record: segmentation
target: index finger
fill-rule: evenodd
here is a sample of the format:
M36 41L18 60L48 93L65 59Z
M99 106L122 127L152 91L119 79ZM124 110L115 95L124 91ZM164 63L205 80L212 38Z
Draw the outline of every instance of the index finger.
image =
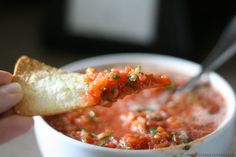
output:
M7 84L11 82L12 81L12 77L13 77L11 73L4 71L0 70L0 85Z

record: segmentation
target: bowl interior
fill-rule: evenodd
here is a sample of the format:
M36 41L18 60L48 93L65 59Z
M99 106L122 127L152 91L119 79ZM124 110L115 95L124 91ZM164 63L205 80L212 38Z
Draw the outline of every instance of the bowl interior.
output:
M123 65L131 65L135 66L136 65L141 64L144 70L147 69L153 71L157 70L162 69L169 71L173 71L179 73L181 73L188 76L192 76L196 75L199 71L201 67L197 64L189 61L173 57L160 55L148 54L143 54L139 53L135 54L125 54L107 55L95 57L90 58L74 62L62 67L63 68L69 71L82 71L88 67L94 67L99 70L118 66ZM227 112L226 116L224 120L220 125L217 130L207 136L213 134L222 128L234 117L235 111L235 98L233 90L227 82L220 76L212 71L209 78L212 85L215 89L221 93L225 100L227 108ZM76 142L76 141L70 138L70 140Z
M178 58L169 56L152 54L142 53L127 53L125 54L116 54L100 56L90 58L82 60L77 61L62 67L63 68L69 71L82 71L88 67L94 67L99 70L115 67L123 65L123 66L128 65L135 66L141 63L143 70L149 70L153 71L163 69L168 71L172 71L178 73L183 74L190 77L196 75L200 71L201 67L199 64L193 62ZM209 76L210 82L214 89L218 91L224 97L227 107L227 114L225 120L221 124L218 129L225 125L234 115L235 111L235 96L232 88L222 77L212 71Z

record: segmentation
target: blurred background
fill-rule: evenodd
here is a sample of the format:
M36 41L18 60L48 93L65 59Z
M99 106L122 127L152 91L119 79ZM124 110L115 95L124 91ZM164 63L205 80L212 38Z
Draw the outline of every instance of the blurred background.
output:
M15 62L18 57L25 54L55 66L59 67L73 61L97 55L127 52L146 52L170 55L188 59L199 63L203 60L214 45L217 39L227 23L236 13L236 1L213 1L163 0L80 0L42 0L38 1L24 0L1 0L0 5L0 69L6 70L12 72ZM18 149L25 152L25 154L21 152L18 156L40 156L37 149L32 132L17 140L0 147L1 154L5 152L5 157L10 152L16 157ZM236 57L234 57L217 71L226 78L236 90L236 75L235 71L236 63ZM13 150L12 148L19 148Z
M96 55L121 52L147 52L171 55L189 59L200 63L215 43L221 32L226 24L236 12L236 1L214 2L208 1L166 0L121 0L117 1L113 0L101 0L98 2L95 0L43 0L39 1L23 0L2 0L0 4L0 68L6 70L12 71L15 61L20 55L25 54L34 57L52 65L61 66L72 61Z

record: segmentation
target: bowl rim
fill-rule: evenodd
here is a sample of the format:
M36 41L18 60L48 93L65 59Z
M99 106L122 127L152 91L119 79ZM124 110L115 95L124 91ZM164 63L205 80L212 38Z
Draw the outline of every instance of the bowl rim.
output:
M118 62L123 62L127 61L128 62L137 63L136 59L142 59L144 62L146 59L151 60L156 59L157 57L164 60L168 59L177 62L191 65L191 66L194 70L190 72L197 74L193 71L199 71L201 67L200 65L194 62L180 58L166 55L157 54L140 52L137 53L121 53L101 55L87 58L80 60L75 61L65 65L62 68L69 71L82 69L87 67L113 64L119 60ZM36 116L33 118L37 121L39 121L44 125L45 125L47 129L51 130L57 136L63 140L68 143L73 143L73 145L83 145L89 148L89 149L93 149L111 152L117 152L140 153L155 152L169 150L174 149L183 148L184 144L155 149L130 150L121 149L113 148L108 148L82 142L74 139L63 134L52 127L40 116ZM235 105L236 105L235 95L234 91L228 82L222 77L218 74L214 72L211 72L210 75L212 75L221 81L226 87L230 92L232 99L233 110L229 112L231 112L231 114L228 119L223 120L217 129L207 135L193 141L188 144L192 145L204 142L207 138L208 139L215 137L212 135L218 134L224 130L227 129L227 124L234 120L236 109ZM135 59L130 61L130 57ZM227 116L229 111L228 110L225 116ZM91 65L91 61L93 62ZM105 64L103 63L106 62ZM79 66L80 68L77 67Z

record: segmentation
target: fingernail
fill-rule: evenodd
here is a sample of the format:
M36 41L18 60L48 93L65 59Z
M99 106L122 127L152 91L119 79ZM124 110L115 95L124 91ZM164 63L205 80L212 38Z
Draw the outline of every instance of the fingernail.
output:
M13 83L9 83L11 84L4 85L0 87L0 92L3 93L13 93L11 94L16 93L21 93L22 90L20 84L19 84L15 82Z

